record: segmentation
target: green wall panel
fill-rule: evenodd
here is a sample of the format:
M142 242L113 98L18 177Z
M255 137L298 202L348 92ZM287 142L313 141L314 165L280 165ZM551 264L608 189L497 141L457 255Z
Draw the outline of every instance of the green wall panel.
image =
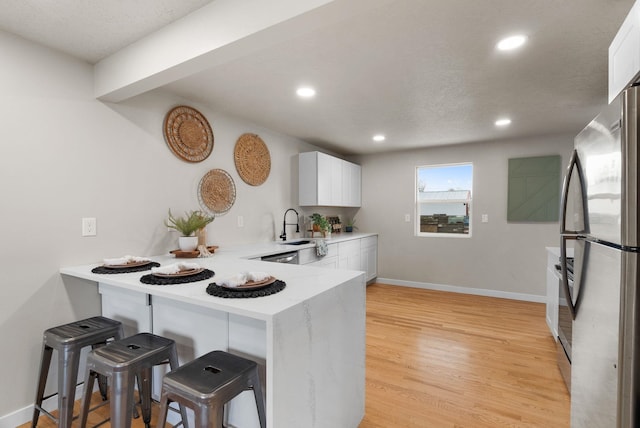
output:
M559 220L561 155L509 159L508 172L508 195L507 220L511 222L555 222Z

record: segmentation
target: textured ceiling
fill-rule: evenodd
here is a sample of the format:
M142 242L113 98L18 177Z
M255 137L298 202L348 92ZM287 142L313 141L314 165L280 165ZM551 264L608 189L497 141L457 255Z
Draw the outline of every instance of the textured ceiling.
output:
M607 49L634 0L371 0L370 6L343 19L335 19L283 43L272 45L167 85L166 89L223 112L239 116L258 124L346 154L365 153L429 146L578 132L607 102ZM197 1L69 1L2 0L1 28L94 62L151 31L209 2ZM530 40L520 51L498 54L493 47L501 37L517 32L525 33ZM304 83L317 87L316 99L302 101L294 96L296 86ZM505 129L495 128L494 120L507 115L514 121ZM374 143L371 138L375 132L387 135L385 143Z
M0 29L46 45L94 63L167 24L184 16L210 2L210 0L52 0L0 0Z

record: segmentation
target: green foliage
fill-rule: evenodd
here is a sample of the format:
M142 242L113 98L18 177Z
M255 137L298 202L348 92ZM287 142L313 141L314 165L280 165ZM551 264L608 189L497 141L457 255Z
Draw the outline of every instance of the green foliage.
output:
M325 217L317 213L313 213L311 216L311 220L313 221L313 224L318 226L321 231L329 232L331 230L331 226L328 221Z
M352 227L353 229L357 229L357 227L355 225L356 221L355 216L354 218L348 219L347 218L346 226Z
M173 217L169 209L168 220L164 221L166 226L180 232L184 236L191 236L198 230L203 228L213 221L215 217L211 216L206 216L202 211L195 211L185 212L185 217Z

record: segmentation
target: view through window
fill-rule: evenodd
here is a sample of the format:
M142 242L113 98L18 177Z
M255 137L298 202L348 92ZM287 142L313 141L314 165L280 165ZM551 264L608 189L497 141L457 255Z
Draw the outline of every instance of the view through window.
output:
M426 236L434 234L453 234L470 236L470 224L472 193L473 167L471 163L458 164L422 166L416 168L416 208L417 234Z

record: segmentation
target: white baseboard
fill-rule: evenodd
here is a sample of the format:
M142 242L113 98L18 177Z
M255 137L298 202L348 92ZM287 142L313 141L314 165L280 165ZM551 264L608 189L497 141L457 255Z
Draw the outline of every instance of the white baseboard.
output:
M32 404L23 408L2 416L0 416L0 428L14 428L32 421L34 405ZM58 408L57 395L55 395L43 401L42 407L48 411L51 412ZM76 400L82 396L83 392L83 384L76 386ZM41 413L40 418L47 418L49 417Z
M448 285L409 281L386 278L377 278L377 283L387 284L408 287L458 293L492 297L541 303L546 303L546 295L536 295L501 291Z

